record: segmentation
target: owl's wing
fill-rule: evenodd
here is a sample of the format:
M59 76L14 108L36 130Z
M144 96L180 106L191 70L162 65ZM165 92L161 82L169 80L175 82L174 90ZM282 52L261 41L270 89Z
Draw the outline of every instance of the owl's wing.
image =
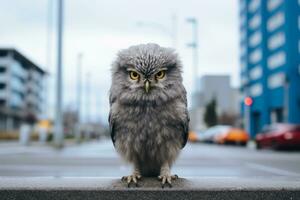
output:
M115 145L115 136L114 125L114 121L112 115L110 110L109 116L109 120L108 118L110 131L111 139L114 145Z
M109 124L111 139L114 145L115 145L115 131L114 127L115 125L115 121L112 114L112 109L110 109L109 116L108 120ZM110 94L109 101L111 108L113 103L114 103L115 99L116 98L111 97L113 96L111 95Z
M186 92L184 88L183 102L184 101L186 109L185 112L185 116L183 120L182 120L180 125L183 130L182 134L183 138L182 148L184 148L186 144L188 139L189 127L189 122L190 120L187 108L187 101Z
M184 148L187 142L188 138L189 126L189 122L190 120L187 112L186 119L184 121L183 120L181 124L183 131L183 139L182 148Z

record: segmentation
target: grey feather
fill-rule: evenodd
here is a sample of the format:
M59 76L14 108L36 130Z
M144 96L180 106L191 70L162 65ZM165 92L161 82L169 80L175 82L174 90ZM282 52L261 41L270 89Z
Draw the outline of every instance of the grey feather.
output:
M187 141L189 118L187 108L187 103L186 92L182 82L182 75L181 77L182 66L178 56L173 49L160 47L158 44L144 44L131 47L127 49L120 51L112 66L112 82L110 92L110 110L109 121L112 140L118 153L127 161L138 167L143 176L153 176L158 175L162 164L166 162L171 166L177 157L180 151L185 145ZM140 75L140 79L137 81L130 80L128 69L135 69ZM155 74L162 69L166 69L166 76L161 80L155 79ZM144 89L144 79L151 81L151 88L148 94Z

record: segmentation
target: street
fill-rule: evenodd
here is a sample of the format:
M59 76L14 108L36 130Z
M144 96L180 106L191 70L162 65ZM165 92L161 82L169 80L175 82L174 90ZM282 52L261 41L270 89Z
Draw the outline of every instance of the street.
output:
M21 146L17 143L0 143L0 176L28 177L33 176L76 177L120 177L124 175L128 175L131 171L131 167L122 161L114 150L111 142L107 140L102 141L86 143L79 145L69 145L65 148L61 150L57 150L52 147L39 144L35 144L28 147ZM300 152L280 152L269 150L264 150L258 151L252 148L248 148L232 146L221 146L209 144L188 144L184 149L179 158L173 167L172 172L177 174L182 177L241 177L245 178L250 177L270 177L283 176L289 179L300 177Z

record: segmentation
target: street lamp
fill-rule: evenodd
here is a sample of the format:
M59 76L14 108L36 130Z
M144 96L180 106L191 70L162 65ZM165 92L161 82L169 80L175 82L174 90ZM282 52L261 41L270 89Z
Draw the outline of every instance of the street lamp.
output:
M63 103L62 89L63 85L62 84L62 60L63 54L62 56L63 40L63 0L58 0L58 20L57 27L58 25L57 36L57 49L58 47L57 56L57 73L56 94L56 110L55 127L54 140L56 147L60 148L63 147L64 138L62 118L62 101Z
M193 26L193 35L192 42L187 44L188 47L193 49L193 69L194 79L194 83L195 91L197 86L196 84L198 72L198 23L196 18L188 18L187 21L189 23Z
M80 52L77 56L77 118L78 116L77 124L75 132L75 139L77 143L79 143L81 139L81 94L82 76L82 60L83 54L81 53Z
M172 15L172 21L171 28L165 26L165 25L155 22L148 21L146 22L142 21L138 21L137 24L137 26L142 27L151 27L155 29L157 29L166 34L170 37L171 41L172 42L170 42L173 48L176 48L177 44L177 17L174 13L174 15Z

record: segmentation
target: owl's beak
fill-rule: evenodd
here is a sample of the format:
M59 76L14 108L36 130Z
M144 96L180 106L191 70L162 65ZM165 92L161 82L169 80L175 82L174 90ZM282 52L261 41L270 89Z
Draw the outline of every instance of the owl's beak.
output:
M150 88L150 84L149 80L146 80L144 83L144 85L146 93L148 93Z

